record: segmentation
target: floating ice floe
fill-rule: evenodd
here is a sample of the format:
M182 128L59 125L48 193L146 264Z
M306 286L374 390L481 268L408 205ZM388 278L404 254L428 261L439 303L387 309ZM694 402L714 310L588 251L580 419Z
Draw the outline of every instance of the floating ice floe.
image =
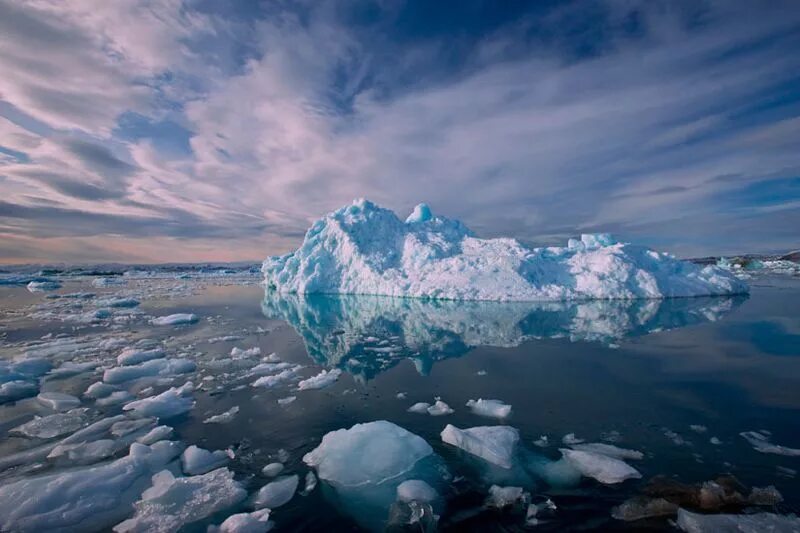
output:
M361 199L316 221L307 232L300 248L290 254L267 258L262 267L266 285L280 292L367 294L465 300L551 300L609 298L656 298L747 293L747 285L728 271L714 266L703 267L639 246L616 242L606 234L583 235L581 240L570 240L566 248L528 248L514 239L478 239L459 221L429 214L404 223L393 212Z
M324 436L319 446L304 456L304 462L315 469L320 480L328 484L334 492L324 491L325 497L334 497L334 502L350 515L363 527L370 530L384 530L388 510L396 499L398 488L403 482L412 479L421 480L435 489L442 484L446 473L443 463L424 439L388 421L374 421L331 432Z
M270 509L262 509L249 513L238 513L230 516L218 526L210 526L207 533L265 533L272 529L273 523L269 521Z
M0 384L0 404L15 401L36 395L39 389L38 384L24 380L11 380Z
M430 404L426 402L418 402L408 408L408 412L423 414L428 414L432 416L442 416L451 414L455 411L450 406L439 398L436 398L434 404Z
M322 370L319 374L298 382L298 390L302 390L319 389L327 387L331 385L338 380L342 372L340 369L333 369L329 370Z
M262 487L257 493L254 500L255 507L274 509L279 507L289 502L296 492L299 482L299 477L296 475L289 475L271 482Z
M507 417L511 414L512 406L505 403L499 400L490 399L488 400L481 399L475 400L470 399L466 404L474 414L482 416L497 418L502 419Z
M704 514L694 513L680 508L678 512L677 525L680 529L689 533L708 533L731 532L756 533L768 532L779 533L795 533L800 531L800 518L794 515L786 516L768 513L742 514L738 515L728 514Z
M58 413L41 417L36 417L32 420L26 423L11 429L10 433L33 438L48 439L68 434L73 432L88 424L89 418L87 409L74 409L65 413Z
M621 448L616 446L604 443L579 443L571 446L572 449L582 451L594 453L603 455L617 459L624 460L626 459L639 460L644 457L643 453L639 451Z
M185 474L190 475L204 474L211 471L226 465L231 458L226 451L220 450L211 451L192 445L185 449L181 456L182 469Z
M304 488L301 492L301 496L306 496L312 492L316 487L318 483L318 480L316 476L313 471L309 471L306 475L304 482L305 483Z
M254 347L247 349L242 349L237 347L233 347L230 352L230 356L234 358L240 358L255 357L260 355L261 351L260 347Z
M43 292L56 290L61 288L61 284L56 281L32 281L27 284L27 289L31 292Z
M441 433L441 438L443 442L457 447L488 462L509 470L513 465L513 460L519 440L519 431L515 428L508 426L483 426L464 429L459 429L449 423Z
M430 503L440 497L436 490L423 480L415 479L409 479L397 486L397 500L404 502L416 501Z
M0 530L20 532L63 531L98 531L108 529L131 512L131 505L149 484L152 473L165 467L178 453L172 448L159 443L150 447L138 444L131 445L129 456L97 466L76 469L23 479L0 486Z
M158 317L151 320L151 324L159 326L172 325L193 324L199 321L198 315L187 313L178 313L169 315Z
M770 443L769 437L759 432L753 431L739 433L756 451L763 453L790 456L800 456L800 449L787 447Z
M298 377L298 373L303 367L300 365L295 365L276 374L261 377L251 384L254 387L259 387L270 388L296 378Z
M594 452L569 449L560 449L565 459L584 476L592 478L604 484L616 484L624 481L628 479L636 479L641 478L641 474L635 469L623 461L603 454Z
M163 349L157 348L150 349L126 348L121 352L117 358L118 364L126 366L137 365L151 360L164 358L166 354Z
M220 414L211 416L207 418L202 422L206 424L213 423L221 424L219 423L227 423L231 422L239 411L240 410L239 406L233 406L228 410Z
M262 468L261 472L263 476L270 477L274 477L281 473L284 469L284 465L280 462L274 462L269 464L268 464Z
M125 308L130 308L138 306L141 303L137 299L129 297L112 297L110 298L102 299L95 302L98 307Z
M181 527L203 519L240 502L248 495L241 484L233 479L233 472L223 467L202 475L176 478L169 470L163 470L152 477L152 486L142 493L142 498L134 504L135 512L133 517L118 524L113 529L118 533L164 533L178 531Z
M189 359L155 359L136 365L113 367L105 370L103 377L104 382L110 384L118 384L145 377L176 375L192 372L196 369L196 363Z
M37 395L37 401L41 404L46 406L56 411L66 411L80 406L80 399L74 396L68 394L57 392L43 392Z
M124 411L129 411L136 416L145 417L170 418L189 411L193 408L195 403L188 391L192 388L185 385L179 388L173 387L157 395L128 403L123 408Z

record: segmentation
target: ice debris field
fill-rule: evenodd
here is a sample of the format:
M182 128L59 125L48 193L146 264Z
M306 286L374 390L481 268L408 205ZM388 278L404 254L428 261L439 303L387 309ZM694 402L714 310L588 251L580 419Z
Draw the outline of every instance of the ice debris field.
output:
M406 220L402 221L391 211L362 198L316 221L307 232L300 248L288 255L266 258L262 268L266 285L280 292L362 294L465 300L537 301L542 300L659 298L738 294L748 292L747 285L728 270L711 265L701 266L640 246L614 241L608 234L589 234L570 240L567 247L528 248L517 240L508 238L479 239L460 221L434 215L425 203L418 205Z

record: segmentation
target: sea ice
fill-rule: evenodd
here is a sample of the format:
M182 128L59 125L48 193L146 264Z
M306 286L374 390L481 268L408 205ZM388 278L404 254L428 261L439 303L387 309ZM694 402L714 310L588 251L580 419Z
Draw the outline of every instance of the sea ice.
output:
M133 444L128 456L97 466L73 469L37 477L26 478L0 486L0 530L20 532L63 531L98 531L107 529L130 513L132 503L148 485L150 475L163 467L178 454L167 447Z
M32 281L27 284L27 289L31 292L39 292L52 291L61 288L61 284L56 281Z
M37 397L38 402L56 411L66 411L74 408L80 406L80 399L74 396L68 394L56 392L42 392Z
M136 379L147 377L181 374L192 372L196 369L196 363L189 359L155 359L135 365L114 367L105 370L103 377L103 381L110 384L117 384Z
M277 400L277 403L282 406L284 406L288 405L296 400L296 396L289 396L287 397L281 398Z
M201 520L242 501L247 494L243 487L233 479L233 472L224 467L198 476L176 478L169 470L163 470L152 477L152 486L143 492L141 500L135 502L135 513L133 517L118 524L113 529L118 533L169 533L177 531L185 525Z
M488 400L481 399L475 400L470 399L466 404L472 411L475 414L482 416L504 419L509 416L511 412L512 406L501 402L503 401L490 399Z
M247 349L241 349L237 347L233 347L230 352L230 356L234 358L242 358L255 357L261 355L261 350L259 347L255 347Z
M123 410L132 412L136 416L145 417L170 418L191 410L194 406L194 400L188 394L183 387L179 388L173 387L157 395L132 402L124 406Z
M519 440L519 433L517 429L509 426L480 426L462 430L452 425L448 424L441 433L442 441L457 447L488 462L509 470L513 465L513 460Z
M439 496L436 490L423 480L415 479L409 479L397 486L397 498L399 501L406 502L416 501L430 503L437 499Z
M198 322L199 319L197 315L188 313L178 313L175 314L163 316L152 319L152 324L158 326L173 325L192 324Z
M306 496L312 492L316 487L318 483L318 480L316 476L313 471L309 471L306 475L304 488L301 493L302 496Z
M529 248L514 239L478 239L459 221L433 215L426 206L418 206L405 224L391 211L361 199L318 220L310 227L300 248L286 255L267 258L262 267L266 285L280 292L370 294L464 300L535 300L660 298L745 293L748 286L727 270L713 266L699 266L644 247L616 242L605 234L582 236L581 241L571 240L567 248Z
M0 404L26 398L37 394L39 389L37 384L24 380L12 380L0 384Z
M268 464L262 468L262 475L269 477L275 477L283 471L284 467L283 463L277 462L272 463Z
M84 426L88 423L87 409L74 409L65 413L57 413L41 417L36 417L32 420L26 423L11 429L10 433L21 435L27 437L46 439L65 435L73 432Z
M437 397L434 404L432 405L426 402L417 402L406 410L409 412L421 414L428 414L432 416L442 416L452 414L454 411L449 405Z
M492 485L489 490L489 494L485 502L485 506L500 509L516 504L518 502L527 503L530 499L530 495L521 487Z
M641 474L635 469L623 461L609 456L593 452L568 449L560 449L564 457L568 462L585 476L590 477L604 484L615 484L633 478L641 478Z
M190 475L204 474L221 467L227 464L230 459L229 455L225 451L221 450L211 451L192 445L182 452L181 459L182 469L185 474Z
M121 352L117 358L118 364L126 366L135 365L148 361L165 357L165 352L159 348L149 349L127 348Z
M635 450L626 449L604 443L579 443L571 446L572 449L581 451L590 452L622 460L628 459L639 460L643 458L643 453Z
M322 370L319 374L298 382L298 390L302 390L319 389L327 387L337 381L342 372L340 369L332 369L330 370Z
M218 526L209 526L207 533L266 533L272 529L273 523L268 521L270 514L270 509L262 509L249 513L238 513L230 516Z
M211 416L206 419L202 422L206 424L213 423L228 423L232 421L240 409L238 406L235 406L220 414Z
M256 495L254 501L254 505L259 508L264 508L275 509L289 502L296 492L299 482L299 478L296 474L278 479L267 484L260 489Z
M87 388L87 389L84 393L84 397L95 399L103 398L107 397L113 393L118 391L117 387L101 382L95 382Z
M752 431L739 433L743 438L748 441L755 450L764 453L789 456L800 456L800 449L787 447L773 444L769 442L769 437L760 432Z
M732 514L720 514L712 515L695 513L682 509L678 510L677 524L680 529L689 533L714 533L723 532L760 533L769 531L775 533L795 533L800 531L800 518L794 515L785 516L769 513L761 513L736 515Z

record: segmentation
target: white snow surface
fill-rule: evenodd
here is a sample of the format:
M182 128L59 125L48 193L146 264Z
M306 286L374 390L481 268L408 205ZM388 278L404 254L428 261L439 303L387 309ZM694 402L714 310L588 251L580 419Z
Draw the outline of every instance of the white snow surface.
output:
M316 221L307 232L300 249L286 255L267 258L262 267L266 285L281 293L322 293L367 294L461 300L507 300L530 301L548 300L660 298L734 294L748 292L747 284L727 270L713 266L699 266L641 246L616 242L607 234L583 235L580 240L571 239L567 247L528 248L517 240L508 238L479 239L459 221L432 214L427 206L420 204L405 223L389 210L362 198Z

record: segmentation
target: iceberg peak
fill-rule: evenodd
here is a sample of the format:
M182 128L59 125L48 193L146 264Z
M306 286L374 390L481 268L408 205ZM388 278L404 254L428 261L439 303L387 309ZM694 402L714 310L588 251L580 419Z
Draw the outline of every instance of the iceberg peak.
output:
M433 217L432 213L429 207L426 203L419 203L414 209L411 214L406 218L406 224L419 223L426 222L432 219Z
M266 287L284 293L318 293L363 294L462 300L501 300L534 301L656 298L745 294L748 286L729 272L714 266L701 266L640 246L616 241L608 234L583 234L580 240L571 239L566 247L529 248L512 238L479 239L458 220L433 215L426 204L419 204L404 223L391 211L364 199L357 199L350 205L341 208L314 222L307 232L300 248L289 254L267 258L262 267Z

